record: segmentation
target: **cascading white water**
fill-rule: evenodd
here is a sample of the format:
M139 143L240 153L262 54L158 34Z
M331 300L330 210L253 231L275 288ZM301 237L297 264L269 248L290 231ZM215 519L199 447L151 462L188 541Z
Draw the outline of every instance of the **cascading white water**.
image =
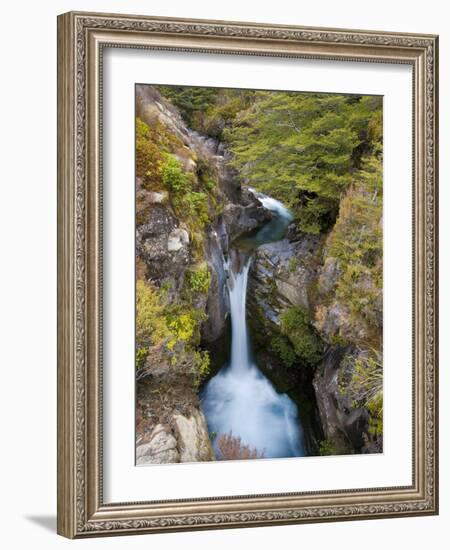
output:
M282 217L287 218L291 221L293 217L289 210L279 201L273 198L263 194L252 190L253 192L263 205L267 209L277 213Z
M249 269L251 260L247 259L242 267L241 271L237 273L230 271L228 282L230 305L232 320L231 359L231 367L242 372L248 367L249 361L249 355L246 316L246 295Z
M247 331L246 310L246 300L248 277L252 257L235 251L229 261L225 263L225 269L229 274L227 283L228 287L232 328L231 355L230 364L221 369L205 386L201 394L201 404L206 417L210 433L216 434L215 442L223 434L232 434L241 438L242 443L251 447L266 458L304 456L302 427L299 421L296 404L286 395L278 393L270 382L252 361ZM256 234L251 240L255 246L282 238L292 217L289 211L280 203L274 199L258 194L259 201L274 213L273 219Z

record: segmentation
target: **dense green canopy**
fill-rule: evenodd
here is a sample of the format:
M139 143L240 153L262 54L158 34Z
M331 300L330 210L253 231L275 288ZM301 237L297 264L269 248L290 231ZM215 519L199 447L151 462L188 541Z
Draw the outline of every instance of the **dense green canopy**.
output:
M178 87L165 87L161 90L178 108L190 127L226 141L233 155L232 163L242 182L279 199L291 207L301 231L315 233L326 231L334 225L338 212L340 199L352 183L358 178L364 162L370 157L378 158L381 153L382 113L382 98L378 96L364 96L331 94Z
M300 229L306 232L317 233L328 229L334 224L338 211L339 201L345 191L354 180L361 165L361 156L376 150L375 142L380 139L381 119L381 100L377 97L365 97L317 94L258 92L252 106L238 115L232 126L225 131L225 136L229 143L234 156L233 164L247 184L275 196L291 207L296 215Z

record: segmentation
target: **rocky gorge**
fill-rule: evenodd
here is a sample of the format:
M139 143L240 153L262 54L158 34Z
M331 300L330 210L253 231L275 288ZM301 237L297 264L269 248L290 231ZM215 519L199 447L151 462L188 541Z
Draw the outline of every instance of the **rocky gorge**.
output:
M264 206L261 196L233 163L235 155L223 129L230 122L224 114L212 118L219 130L189 126L186 113L164 89L140 84L136 91L136 465L214 460L218 458L214 443L219 435L210 430L200 399L202 390L230 359L230 296L228 286L229 271L234 249L246 250L246 242L272 221L275 212ZM372 170L341 192L333 221L322 231L308 232L294 218L278 240L255 246L248 272L246 316L256 365L278 393L285 394L296 404L306 455L378 452L382 450L381 334L382 326L382 290L378 275L381 259L371 248L355 259L355 251L373 238L373 226L358 219L364 211L379 204L380 193L370 187ZM347 248L342 254L342 241Z

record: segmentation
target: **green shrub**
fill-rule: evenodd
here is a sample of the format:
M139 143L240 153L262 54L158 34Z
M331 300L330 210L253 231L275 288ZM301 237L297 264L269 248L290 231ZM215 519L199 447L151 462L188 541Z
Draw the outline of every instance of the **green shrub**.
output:
M188 287L190 292L197 293L201 293L205 294L208 292L211 280L211 275L207 264L205 263L192 270L188 271L187 276Z
M339 260L340 275L336 283L335 295L341 303L345 303L349 309L352 323L366 329L365 344L369 343L373 348L379 348L381 331L380 318L383 266L383 241L381 220L383 207L382 188L382 158L361 158L361 171L355 176L354 183L347 191L341 201L339 215L335 225L327 240L328 256Z
M160 86L158 90L178 108L183 119L190 128L211 136L221 138L224 126L231 124L240 111L248 107L250 100L254 95L254 91L248 90L228 89L180 86Z
M175 156L169 153L164 153L163 157L164 163L161 170L162 174L162 180L165 187L176 194L182 194L189 190L189 180L188 175L184 173L180 162Z
M294 350L289 342L285 337L281 336L276 336L272 338L270 345L271 350L278 356L286 367L291 367L295 362L297 358Z
M300 360L309 365L314 365L319 361L322 355L322 344L319 336L309 320L309 315L307 311L304 307L298 305L288 308L281 316L281 329L283 334L288 338L292 345L296 354Z
M330 440L322 440L319 444L319 454L322 456L332 456L337 454L336 450L333 444Z
M164 163L161 168L163 185L169 190L171 197L171 202L178 217L186 222L189 227L192 237L206 226L210 221L208 210L208 195L204 192L194 190L194 175L185 173L179 160L173 155L169 153L164 153ZM200 241L203 242L203 236Z
M205 192L187 191L184 195L177 197L174 202L175 209L186 219L190 220L191 224L202 229L211 221L208 214L208 197Z
M135 356L136 362L136 369L138 370L144 366L145 364L148 353L148 348L144 347L137 347Z
M178 108L183 119L190 128L200 131L202 131L201 121L196 116L197 113L201 113L205 111L205 106L214 103L221 89L216 88L173 86L159 86L158 88L164 96L170 100L172 104Z

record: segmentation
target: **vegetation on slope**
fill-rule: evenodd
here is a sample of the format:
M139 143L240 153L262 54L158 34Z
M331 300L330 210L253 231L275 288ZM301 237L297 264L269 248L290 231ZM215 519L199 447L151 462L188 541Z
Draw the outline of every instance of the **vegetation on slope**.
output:
M295 213L300 231L315 233L327 231L333 226L339 211L339 202L361 168L362 157L375 155L381 137L382 123L381 98L377 96L354 96L334 94L326 94L176 87L161 87L162 91L180 110L187 123L195 129L226 141L233 155L232 163L238 171L241 181L282 201Z
M352 324L366 327L366 344L380 349L381 325L382 269L382 228L381 224L382 212L382 167L381 158L374 157L364 162L363 168L341 202L339 216L333 230L329 236L327 244L327 256L339 260L340 274L332 297L347 305L350 311Z
M217 175L214 168L204 159L192 158L195 169L189 170L183 166L183 160L177 153L182 147L180 140L157 119L151 127L137 117L136 122L136 175L141 181L142 188L146 191L167 193L169 204L177 218L189 230L192 263L187 272L184 288L176 303L168 299L168 288L162 287L144 278L145 270L137 270L136 301L136 369L143 369L149 364L148 359L157 349L175 365L191 371L197 384L208 372L210 360L207 352L200 349L200 326L206 315L195 306L196 296L208 293L211 277L208 266L203 260L204 229L216 212L217 204ZM151 214L151 204L138 197L136 225L145 224L146 217Z

